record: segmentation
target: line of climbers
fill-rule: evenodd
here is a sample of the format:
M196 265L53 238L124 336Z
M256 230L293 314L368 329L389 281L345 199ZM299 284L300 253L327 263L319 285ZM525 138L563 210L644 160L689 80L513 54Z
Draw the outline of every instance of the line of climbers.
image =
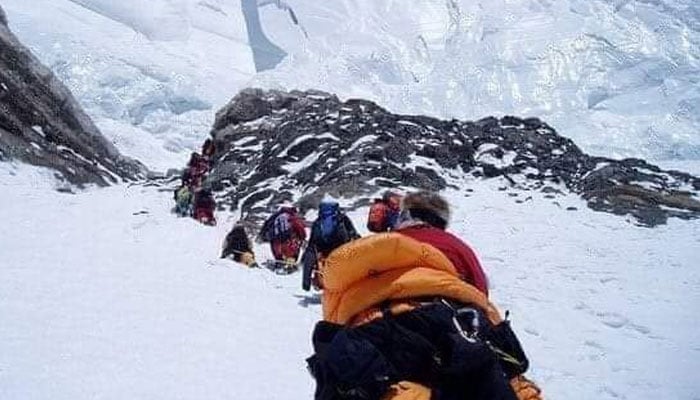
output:
M215 145L211 139L207 139L202 146L202 154L193 152L185 170L181 178L181 185L175 190L174 195L175 205L174 212L181 217L191 217L206 225L216 225L216 220L214 214L216 203L210 190L203 185L210 168L210 163L215 151Z
M539 400L543 398L540 389L524 375L530 364L510 324L507 311L504 318L489 299L487 278L475 253L468 244L446 230L450 219L450 207L446 200L436 193L422 191L401 196L388 192L370 206L367 227L373 234L362 238L335 201L321 201L317 220L313 222L309 242L302 259L304 265L303 288L309 291L311 281L322 293L323 320L315 326L312 338L315 353L307 361L309 370L316 381L315 400L464 400ZM305 237L304 222L291 205L286 205L266 221L261 231L262 239L270 241L275 258L291 263L297 259ZM222 256L233 255L237 261L254 266L253 250L243 227L239 222L226 239ZM233 232L238 231L240 247L234 248ZM277 218L285 214L286 222L277 229ZM290 233L277 236L278 230Z
M273 256L274 269L278 269L286 273L294 272L297 268L297 262L300 253L306 242L306 223L297 210L291 203L285 202L280 205L277 210L265 220L256 238L259 243L266 242L270 244L270 249ZM252 243L246 232L246 223L238 221L226 236L222 248L221 258L233 257L234 261L253 267L259 266L255 259Z
M351 221L340 209L338 202L334 200L322 200L318 208L318 217L311 225L310 237L307 243L306 223L292 204L287 202L281 204L276 211L265 220L257 236L257 242L269 242L274 261L282 269L290 272L297 269L299 257L305 245L307 245L301 260L305 270L313 274L316 280L316 267L323 258L334 249L350 241L360 237ZM381 199L375 199L368 217L368 228L375 232L391 230L397 223L399 214L400 196L388 191ZM221 257L225 258L232 255L246 253L244 265L257 265L249 240L240 238L246 237L244 224L238 222L225 239ZM309 290L307 283L304 289Z

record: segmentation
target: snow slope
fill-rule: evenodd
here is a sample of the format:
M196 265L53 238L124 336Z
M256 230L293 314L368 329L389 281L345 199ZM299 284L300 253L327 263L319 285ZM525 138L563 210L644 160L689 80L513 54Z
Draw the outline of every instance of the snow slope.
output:
M219 225L213 229L169 214L172 193L141 185L114 187L71 194L55 192L49 171L6 163L0 164L0 185L5 189L0 204L0 218L5 226L0 235L0 399L202 399L311 399L314 384L305 369L304 358L310 354L310 333L321 306L309 303L309 295L299 291L299 275L283 277L217 259L220 243L233 222L233 215L218 213ZM464 183L474 191L446 193L456 207L452 227L475 247L487 269L495 302L512 313L513 324L532 360L531 374L544 387L548 399L695 398L700 388L694 372L700 368L700 333L695 327L695 308L700 302L700 274L694 262L700 250L700 224L696 221L669 221L668 225L651 229L635 227L622 218L588 210L578 198L563 196L550 200L535 192L523 204L514 204L497 180ZM364 233L364 209L350 215ZM267 256L267 248L258 248L259 259ZM564 211L574 205L578 211Z
M6 164L2 164L1 184L10 195L3 198L0 216L11 229L3 229L0 238L0 320L0 399L219 399L244 398L253 399L298 398L299 393L310 393L312 387L303 363L309 352L309 333L318 311L298 306L300 299L290 295L290 282L278 281L266 271L250 271L217 260L220 242L229 223L212 230L187 219L174 219L168 212L170 194L143 187L115 187L72 195L46 190L47 174L21 168L20 176L9 177ZM264 379L275 380L273 393Z

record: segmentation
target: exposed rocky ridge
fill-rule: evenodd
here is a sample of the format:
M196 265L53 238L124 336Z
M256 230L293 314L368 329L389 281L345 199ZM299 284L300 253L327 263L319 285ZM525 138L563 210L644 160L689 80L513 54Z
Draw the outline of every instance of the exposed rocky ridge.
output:
M121 156L115 146L105 139L65 86L12 34L7 25L4 12L0 7L0 159L17 159L31 164L52 168L58 171L61 177L74 184L80 185L90 183L101 185L117 182L121 179L132 180L144 176L145 168L139 163Z
M358 198L355 207L365 203L370 195L384 188L411 187L435 190L462 186L466 174L482 178L504 177L514 189L556 191L549 183L558 183L587 199L590 207L596 210L635 216L641 225L653 226L664 223L668 217L693 218L700 216L700 203L697 196L700 189L700 179L682 172L666 171L638 159L614 160L586 155L570 140L561 136L551 127L536 118L524 119L508 116L499 119L491 117L474 122L453 120L448 121L422 116L395 115L367 100L341 101L335 96L319 92L285 92L248 89L240 93L217 114L212 135L217 146L208 183L217 192L220 203L241 211L248 217L266 213L275 204L283 200L295 200L302 210L312 206L326 193L339 197Z

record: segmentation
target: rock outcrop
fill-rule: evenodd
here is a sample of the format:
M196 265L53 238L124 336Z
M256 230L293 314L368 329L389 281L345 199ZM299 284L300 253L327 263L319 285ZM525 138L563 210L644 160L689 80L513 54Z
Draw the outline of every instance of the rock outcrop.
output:
M514 189L553 191L552 182L585 198L592 209L620 214L631 214L643 225L652 226L664 223L668 217L693 218L700 216L700 202L697 197L700 186L700 179L681 172L665 171L638 159L614 160L586 155L571 141L537 118L491 117L472 122L393 114L366 100L341 101L335 96L319 92L285 92L248 89L240 93L217 114L212 135L217 147L208 184L217 192L220 201L232 209L240 208L244 215L264 214L272 205L284 200L296 201L301 208L313 207L325 193L340 197L357 198L356 207L367 203L369 196L385 188L409 187L436 190L461 187L467 175L484 178L503 177Z
M91 183L105 185L123 180L135 180L145 175L145 168L139 163L121 156L113 144L106 140L69 91L12 33L8 27L4 12L0 7L0 159L15 159L36 165L52 168L59 172L62 178L73 184L80 185Z

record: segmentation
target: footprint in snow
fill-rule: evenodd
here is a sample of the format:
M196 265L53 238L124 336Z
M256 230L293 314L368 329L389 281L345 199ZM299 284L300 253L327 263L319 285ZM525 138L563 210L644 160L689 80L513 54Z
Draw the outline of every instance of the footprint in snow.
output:
M600 282L604 284L608 284L607 283L619 281L619 279L614 277L605 277L600 279Z
M650 328L640 325L635 324L630 322L629 327L632 329L640 333L645 335L649 335L651 332Z
M603 346L597 342L590 340L586 340L583 345L588 348L586 351L587 355L585 356L588 360L593 361L599 361L603 358L605 358L606 354L605 350Z
M611 388L607 386L603 386L599 388L599 392L604 395L606 395L612 398L621 399L626 399L626 396L620 394L615 391Z
M608 326L612 328L618 329L623 327L629 323L629 320L625 317L619 314L615 313L597 313L596 315L598 316L603 324Z
M525 332L530 335L538 337L540 336L540 333L538 331L531 328L524 328L524 332Z
M600 350L604 350L604 348L602 345L595 341L591 340L586 340L584 343L584 345L590 347Z
M619 329L625 327L636 332L654 338L650 335L651 333L651 329L645 326L637 324L632 322L627 318L617 313L596 313L596 316L600 318L600 319L603 324L615 329Z

